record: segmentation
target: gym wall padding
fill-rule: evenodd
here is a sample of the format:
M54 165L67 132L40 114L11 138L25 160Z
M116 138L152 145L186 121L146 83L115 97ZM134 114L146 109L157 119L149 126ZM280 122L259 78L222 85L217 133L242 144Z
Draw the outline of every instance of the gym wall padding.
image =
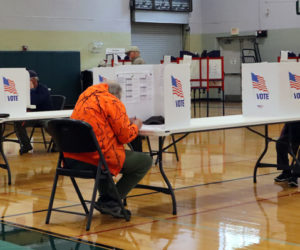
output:
M24 68L35 70L39 76L41 83L51 89L51 94L66 96L66 106L73 107L75 104L81 91L80 74L80 52L76 51L0 51L0 68L11 68L26 67Z

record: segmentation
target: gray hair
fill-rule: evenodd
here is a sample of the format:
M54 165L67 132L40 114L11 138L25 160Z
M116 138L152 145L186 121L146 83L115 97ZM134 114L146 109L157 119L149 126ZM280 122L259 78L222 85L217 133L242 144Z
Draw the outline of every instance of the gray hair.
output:
M109 93L110 93L115 96L119 99L121 99L122 89L119 83L115 82L117 81L108 80L107 82L109 89L108 88Z

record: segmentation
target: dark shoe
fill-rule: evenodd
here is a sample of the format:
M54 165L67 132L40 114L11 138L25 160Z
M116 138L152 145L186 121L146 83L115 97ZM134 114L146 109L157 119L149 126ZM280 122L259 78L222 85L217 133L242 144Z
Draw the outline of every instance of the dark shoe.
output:
M95 202L95 209L97 210L102 214L109 214L116 218L125 218L125 216L120 205L116 201L112 200L106 201L97 200L99 201ZM129 219L130 219L131 213L129 210L125 209L124 209L126 214L127 214Z
M291 187L298 187L298 179L297 181L298 178L294 176L290 177L288 181L288 185Z
M21 146L20 150L19 151L20 155L21 155L28 152L28 151L32 150L32 146L30 145L28 146Z
M283 171L280 175L275 178L274 179L275 182L284 182L288 181L291 176L291 174L289 171L288 173Z
M51 148L51 152L58 152L58 151L55 145L54 144Z

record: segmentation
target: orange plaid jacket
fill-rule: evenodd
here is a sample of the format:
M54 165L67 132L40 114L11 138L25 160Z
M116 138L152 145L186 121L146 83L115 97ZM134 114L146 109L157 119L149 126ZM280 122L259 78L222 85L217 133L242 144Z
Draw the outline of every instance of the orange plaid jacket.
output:
M108 84L98 84L90 87L81 94L76 104L71 117L73 119L85 121L92 126L97 139L105 159L112 174L117 175L122 168L125 158L125 150L123 145L132 141L138 134L138 127L130 122L124 104L119 99L108 92ZM64 153L65 157L85 162L97 166L99 161L99 156L97 152L93 152L89 153Z

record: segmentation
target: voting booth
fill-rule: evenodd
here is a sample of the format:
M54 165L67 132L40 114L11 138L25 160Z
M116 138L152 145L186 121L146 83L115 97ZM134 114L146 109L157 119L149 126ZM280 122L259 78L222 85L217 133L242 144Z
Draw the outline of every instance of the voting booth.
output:
M242 88L243 110L243 116L256 116L273 117L280 116L299 115L300 107L300 63L295 62L281 63L267 63L245 64L242 65Z
M30 104L30 79L29 74L27 70L23 68L0 68L0 113L7 113L11 115L9 116L13 116L24 115L26 112L26 106Z
M97 84L109 80L115 80L122 86L122 101L125 105L129 117L138 117L144 121L152 116L163 116L165 119L165 129L178 128L189 125L191 116L190 109L190 71L188 65L167 64L165 65L127 65L110 68L93 68L93 84Z

